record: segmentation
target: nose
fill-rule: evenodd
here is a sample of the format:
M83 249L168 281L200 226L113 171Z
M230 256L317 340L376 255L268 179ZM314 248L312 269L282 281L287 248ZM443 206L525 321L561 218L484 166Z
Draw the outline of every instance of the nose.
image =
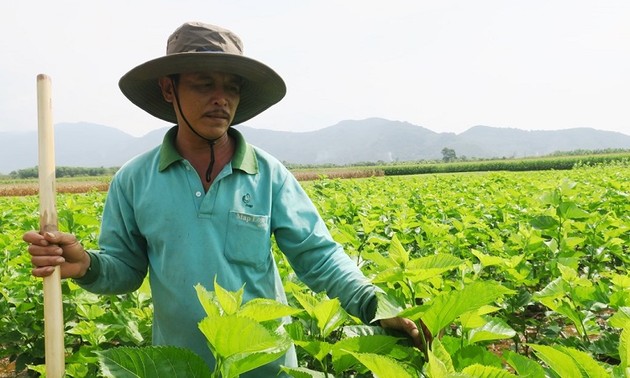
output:
M229 103L227 94L225 88L224 88L220 86L214 91L212 98L212 100L213 104L224 107L228 105Z

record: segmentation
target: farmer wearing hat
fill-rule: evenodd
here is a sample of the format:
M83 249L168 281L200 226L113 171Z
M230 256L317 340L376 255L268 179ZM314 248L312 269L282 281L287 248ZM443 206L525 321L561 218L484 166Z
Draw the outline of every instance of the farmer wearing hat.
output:
M281 100L287 91L282 78L265 64L244 56L240 39L229 30L201 23L185 23L168 38L166 55L135 67L121 78L118 86L132 102L152 115L176 125L167 132L161 145L129 161L114 176L106 200L99 243L100 251L86 251L73 235L59 232L44 235L31 231L24 234L34 266L33 275L42 277L51 274L55 265L60 265L62 277L73 278L84 288L94 293L119 294L137 290L149 272L154 307L153 342L157 345L174 345L188 348L202 356L211 368L215 362L197 325L206 316L198 301L194 287L198 283L212 289L215 280L223 287L234 292L244 286L244 299L269 298L286 302L285 292L271 252L272 235L301 280L315 291L326 291L329 296L338 298L347 311L368 325L375 317L377 288L371 284L331 236L319 214L297 181L277 159L247 143L234 126L250 119ZM277 375L280 365L297 366L295 351L291 349L285 356L244 376L260 377ZM393 318L380 321L382 326L406 331L419 346L420 337L416 325L408 319Z

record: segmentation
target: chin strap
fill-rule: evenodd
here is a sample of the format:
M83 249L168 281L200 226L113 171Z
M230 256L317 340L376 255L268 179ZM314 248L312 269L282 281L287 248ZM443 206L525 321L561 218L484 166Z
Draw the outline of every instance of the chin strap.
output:
M224 134L217 138L213 139L209 139L203 136L196 131L189 122L185 116L182 110L179 99L177 89L177 80L175 76L170 76L173 87L173 91L178 108L179 112L186 124L193 132L195 134L202 139L209 143L210 151L210 160L208 168L207 167L205 178L207 183L211 182L212 173L216 159L215 158L214 146L217 140L219 140Z

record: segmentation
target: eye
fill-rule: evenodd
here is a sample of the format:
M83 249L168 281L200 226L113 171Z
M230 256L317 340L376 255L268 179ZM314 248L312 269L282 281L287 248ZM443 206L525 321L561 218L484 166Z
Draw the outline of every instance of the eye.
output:
M227 89L230 93L235 94L240 94L240 85L236 84L228 84Z

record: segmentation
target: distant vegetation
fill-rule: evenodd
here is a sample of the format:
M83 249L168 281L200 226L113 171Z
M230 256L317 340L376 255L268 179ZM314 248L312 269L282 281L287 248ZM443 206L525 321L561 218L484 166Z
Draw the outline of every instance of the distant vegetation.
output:
M361 172L370 173L369 176L389 176L419 174L488 171L523 171L564 170L571 169L577 166L605 164L623 161L630 162L630 150L618 149L597 150L593 151L585 150L580 150L568 152L557 152L549 156L534 158L520 158L468 159L464 156L455 158L456 154L454 150L445 148L449 159L437 160L428 160L412 162L397 162L393 163L377 162L366 162L354 164L347 166L338 166L330 164L323 166L287 164L288 168L294 172L298 177L308 177L309 172L313 177L317 173L333 178L346 171L352 166L355 170L355 176Z
M294 164L287 162L283 162L288 169L292 171L299 180L314 180L322 177L333 178L348 178L437 173L471 172L480 171L523 171L562 170L571 169L577 165L594 165L620 161L630 162L630 149L620 149L560 151L542 157L520 158L495 158L491 159L469 158L457 155L455 150L444 146L443 153L443 159L399 162L388 163L383 161L369 162L360 162L346 165L324 164L317 165L311 164ZM75 167L57 167L56 172L56 178L68 178L111 177L120 167L103 168ZM0 180L6 181L38 178L38 167L33 167L12 172L8 175L0 175Z
M84 177L111 176L119 169L116 167L108 168L100 167L96 168L92 167L56 167L55 173L57 178L70 177ZM23 169L11 172L8 176L4 176L3 178L16 179L27 179L38 178L38 167L33 167L31 168Z

